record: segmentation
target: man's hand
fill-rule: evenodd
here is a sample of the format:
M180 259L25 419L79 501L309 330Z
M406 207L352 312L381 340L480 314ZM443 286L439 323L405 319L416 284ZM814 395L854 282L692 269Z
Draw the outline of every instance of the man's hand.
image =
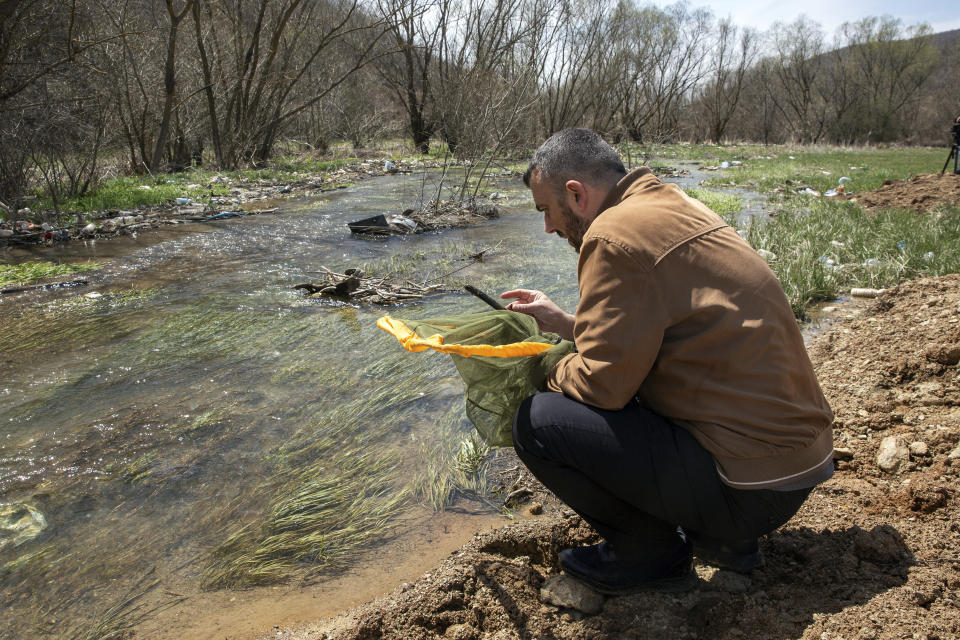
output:
M516 301L505 305L507 309L533 316L541 330L558 334L562 338L573 341L574 331L574 316L563 311L545 294L536 290L517 289L500 294L502 299L515 299Z

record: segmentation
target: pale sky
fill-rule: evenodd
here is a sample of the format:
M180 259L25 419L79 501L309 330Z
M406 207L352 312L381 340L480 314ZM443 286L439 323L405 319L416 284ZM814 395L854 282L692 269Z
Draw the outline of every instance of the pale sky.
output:
M824 28L828 41L832 39L836 28L845 22L850 22L870 16L889 15L900 19L906 25L928 23L935 33L960 28L960 3L955 0L802 0L797 2L770 0L687 0L690 7L708 7L717 18L731 17L737 26L747 26L766 31L775 21L792 22L802 13L819 24ZM665 0L654 0L660 6L673 3Z

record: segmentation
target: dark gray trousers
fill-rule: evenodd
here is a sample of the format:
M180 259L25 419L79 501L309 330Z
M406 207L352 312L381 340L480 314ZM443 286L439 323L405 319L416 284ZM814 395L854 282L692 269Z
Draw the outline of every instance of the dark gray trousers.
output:
M684 429L632 402L620 411L601 410L575 401L557 392L533 395L521 404L513 425L514 446L520 459L547 488L589 522L615 549L619 558L630 561L656 557L678 548L682 543L677 526L695 538L699 536L726 542L742 542L769 533L794 516L811 489L787 491L733 489L721 481L711 455Z

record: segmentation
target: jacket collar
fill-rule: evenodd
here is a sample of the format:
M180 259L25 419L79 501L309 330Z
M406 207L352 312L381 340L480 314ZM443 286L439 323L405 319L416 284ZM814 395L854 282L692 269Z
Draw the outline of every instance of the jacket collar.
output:
M607 195L604 200L597 215L601 214L607 209L615 206L631 195L649 186L660 183L659 179L655 176L649 167L640 167L630 172L620 179Z

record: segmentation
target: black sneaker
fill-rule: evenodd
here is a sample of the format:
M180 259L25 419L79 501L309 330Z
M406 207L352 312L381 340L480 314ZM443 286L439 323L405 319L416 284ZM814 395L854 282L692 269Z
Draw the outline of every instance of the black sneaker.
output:
M722 541L702 536L693 536L693 554L706 563L724 569L746 574L764 565L764 559L756 538L747 539L736 541Z
M632 563L618 560L611 545L605 541L600 544L565 550L559 554L560 565L567 574L581 581L600 593L611 595L620 595L649 590L676 592L689 590L697 584L697 577L692 568L690 542L683 543L678 550L658 559Z

